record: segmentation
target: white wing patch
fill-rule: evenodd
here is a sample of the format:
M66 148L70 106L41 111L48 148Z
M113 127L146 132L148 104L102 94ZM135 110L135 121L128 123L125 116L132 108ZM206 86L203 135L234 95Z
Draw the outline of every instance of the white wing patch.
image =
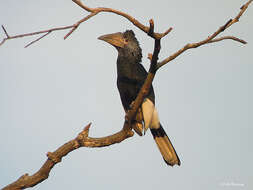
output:
M145 133L146 132L148 128L159 128L160 125L159 120L158 114L152 101L147 98L146 97L142 105L142 109L144 120L144 135Z

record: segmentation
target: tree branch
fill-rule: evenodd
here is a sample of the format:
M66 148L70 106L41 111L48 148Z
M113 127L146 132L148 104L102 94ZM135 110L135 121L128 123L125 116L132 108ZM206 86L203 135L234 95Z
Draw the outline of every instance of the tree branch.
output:
M102 147L111 145L117 143L119 143L124 140L128 138L133 136L134 132L130 130L127 130L123 129L117 133L114 134L106 137L98 138L92 138L88 136L89 130L91 124L88 124L84 129L82 132L80 132L76 138L66 143L53 152L48 152L47 155L48 159L46 161L43 165L37 172L30 176L27 174L22 175L18 180L10 184L2 189L3 190L13 190L24 189L30 187L32 187L45 180L49 177L49 174L51 170L57 163L61 162L62 158L72 151L81 147Z
M144 32L148 34L150 27L145 26L136 19L128 14L114 9L102 7L94 8L90 8L86 6L79 0L71 0L74 2L82 8L89 12L90 12L90 14L77 22L75 24L63 27L52 28L50 29L35 32L22 34L18 35L10 36L7 32L3 25L2 26L2 30L3 28L5 35L6 33L6 38L5 38L0 42L0 46L4 44L5 41L17 38L19 38L36 35L46 33L46 34L37 39L25 46L26 47L27 47L33 44L41 39L45 37L49 34L54 31L62 30L71 29L64 37L64 39L67 39L80 25L82 23L86 21L101 12L107 12L114 13L118 15L122 16L129 20L132 23L138 28L142 30ZM153 32L151 37L155 39L160 39L168 34L172 29L173 28L169 28L163 33L155 33Z
M107 12L114 13L118 15L122 16L127 19L138 28L144 32L148 34L150 29L151 28L144 25L136 19L128 14L118 10L109 8L102 7L94 8L90 8L82 3L80 0L72 0L72 1L85 10L92 13L97 14L101 12ZM153 31L153 35L151 37L155 39L160 39L168 34L172 29L173 28L170 28L163 33L154 33Z
M4 42L8 40L19 38L30 36L46 33L50 33L54 31L63 30L64 30L75 27L75 25L66 26L62 27L53 28L45 30L29 33L22 34L18 35L11 36L7 35L7 34L6 30L5 30L3 24L2 27L5 32L6 36L6 38L4 38L0 44L0 46L3 45ZM46 36L45 34L44 36L43 36L39 39L37 39L37 41L39 40Z
M72 0L72 1L85 10L91 13L87 16L75 23L75 24L63 27L61 27L53 28L36 32L22 34L18 35L10 36L7 32L3 25L2 26L2 30L3 28L5 35L6 33L6 38L5 38L0 42L0 46L4 44L7 40L24 37L36 35L44 33L46 33L46 34L37 39L25 46L26 47L27 47L45 37L53 31L64 30L71 28L70 32L67 33L64 37L64 39L68 38L80 25L82 23L86 21L101 12L108 12L116 14L122 16L127 19L138 28L150 36L149 31L150 31L150 27L146 26L141 23L136 19L130 15L121 11L109 8L101 7L95 8L91 8L85 5L79 0ZM253 0L249 0L246 4L241 7L241 10L239 14L232 20L228 23L227 24L225 28L223 28L223 31L227 28L229 27L236 22L238 22L243 13L245 12L249 5ZM167 35L172 29L172 27L168 28L164 33L157 33L153 32L151 37L155 39L160 39ZM158 68L163 65L167 63L163 62L164 63L160 63ZM229 39L234 39L237 37L234 37ZM244 40L239 40L239 42L243 41ZM218 40L216 41L220 41L222 40Z
M243 40L232 36L227 36L219 38L216 38L219 34L228 28L233 24L239 21L240 17L241 17L248 7L249 5L253 0L250 0L240 8L241 10L238 14L234 19L230 19L227 23L222 26L210 36L209 36L205 39L199 42L195 43L189 43L179 50L162 61L158 63L157 68L158 69L174 59L184 52L189 49L196 48L209 43L212 43L220 41L227 39L229 39L237 41L244 44L248 43Z

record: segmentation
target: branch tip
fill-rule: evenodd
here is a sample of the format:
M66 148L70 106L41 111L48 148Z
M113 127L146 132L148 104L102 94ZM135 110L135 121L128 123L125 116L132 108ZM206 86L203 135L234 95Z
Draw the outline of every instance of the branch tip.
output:
M147 57L151 62L153 54L152 53L148 53L148 57Z
M7 38L9 38L10 37L7 32L4 26L2 24L2 28Z
M154 27L154 20L152 19L149 20L150 27Z
M173 30L173 28L171 26L166 32L165 30L164 36L165 36Z
M78 141L82 140L87 137L88 137L89 131L90 128L92 123L90 122L89 124L85 126L83 130L78 134L77 139Z
M71 29L70 32L69 32L64 36L64 40L66 40L71 33L73 33L74 29Z
M86 6L79 0L72 0L72 1L82 8L89 12L94 12L95 10Z
M245 40L237 38L238 37L230 36L222 36L224 37L216 38L208 42L209 43L219 42L220 41L229 39L232 40L239 42L243 44L247 44L247 42Z
M86 131L90 129L92 123L90 122L89 124L85 126L84 131Z
M147 33L150 37L155 38L154 35L154 20L152 19L149 20L149 26L150 24L149 28L148 33Z

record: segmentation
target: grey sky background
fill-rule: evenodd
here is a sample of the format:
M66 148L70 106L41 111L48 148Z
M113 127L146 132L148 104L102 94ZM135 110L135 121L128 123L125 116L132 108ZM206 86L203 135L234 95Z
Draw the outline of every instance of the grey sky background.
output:
M112 190L141 189L151 190L156 189L176 189L215 190L240 189L249 190L253 188L252 162L253 158L252 148L253 100L253 90L252 86L253 74L252 54L253 44L253 6L251 5L239 22L226 31L223 35L233 35L246 40L248 44L244 45L231 41L224 41L188 51L164 67L158 72L153 85L156 92L156 102L161 122L174 145L182 162L182 166L173 168L166 166L149 132L143 137L135 136L119 144L104 148L97 149L81 148L71 153L52 169L49 179L34 187L34 189L108 189ZM46 153L54 150L77 135L85 125L92 121L90 136L95 137L105 136L120 130L124 120L124 113L116 86L116 65L117 53L115 49L96 38L101 35L130 29L134 30L143 50L143 64L148 68L147 53L152 52L153 41L122 17L107 13L103 13L86 22L66 40L62 38L68 31L55 32L27 49L22 48L36 37L32 37L7 41L0 49L0 151L0 187L7 185L26 173L32 174L40 168L46 159ZM156 31L163 32L169 27L174 27L173 32L163 39L160 59L167 57L187 43L199 41L205 38L238 13L240 8L246 1L233 0L157 1L84 1L90 7L105 6L125 11L147 25L149 18L154 18ZM72 24L88 14L69 0L39 1L26 0L20 1L10 0L0 2L0 24L4 24L10 35L35 31ZM4 38L4 33L0 31L0 38Z

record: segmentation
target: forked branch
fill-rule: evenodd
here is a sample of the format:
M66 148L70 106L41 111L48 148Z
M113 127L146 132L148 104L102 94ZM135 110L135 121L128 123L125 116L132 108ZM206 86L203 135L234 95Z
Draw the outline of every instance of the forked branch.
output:
M144 25L136 19L130 15L121 11L115 9L102 7L95 8L91 8L85 5L79 0L71 0L74 2L82 8L87 11L94 14L93 16L101 12L108 12L116 14L122 16L127 19L138 28L144 32L148 34L149 34L150 28L150 27ZM169 28L163 33L158 33L152 32L151 38L152 37L156 39L160 39L169 33L172 29L173 28Z
M39 40L40 39L41 39L47 35L44 34L44 33L48 33L48 34L54 31L63 30L70 29L68 28L72 28L75 26L73 25L68 26L53 28L49 29L35 32L28 33L16 35L11 36L10 34L9 36L4 26L2 24L2 29L3 29L6 35L6 37L0 42L0 46L3 45L4 42L8 40L19 38L23 38L24 37L37 35L39 34L43 34L45 35L42 36L38 39L33 42L34 44L34 42ZM29 45L29 44L25 46L26 47L28 47ZM30 45L33 43L31 41Z
M90 14L75 23L75 24L67 26L54 28L44 30L35 32L22 34L13 36L9 35L3 25L2 24L2 28L6 36L0 43L0 47L2 45L8 40L19 38L36 35L41 34L45 34L43 35L37 39L31 42L27 45L24 47L28 47L41 39L45 37L52 32L60 30L72 29L64 36L64 39L68 38L81 24L99 13L104 12L108 12L116 14L124 17L134 24L137 28L141 29L141 30L149 35L151 35L149 33L150 27L145 26L136 19L130 15L121 11L114 9L102 7L94 8L90 8L85 5L79 0L71 0L74 2L82 8L87 11L91 13ZM172 29L173 28L169 28L163 33L157 33L153 32L151 37L155 39L160 39L168 34Z
M68 38L81 24L99 13L103 12L107 12L116 14L121 16L127 19L138 28L150 36L155 39L160 39L167 35L172 29L172 27L168 28L165 32L161 33L157 33L153 32L151 36L149 32L150 31L150 27L146 26L130 15L124 12L115 9L102 7L95 8L91 8L85 5L79 0L72 0L72 1L85 10L91 13L85 17L74 24L72 25L61 27L53 28L35 32L22 34L13 36L9 35L3 25L2 24L2 28L6 36L0 43L0 47L5 42L8 40L13 39L19 38L36 35L41 34L45 34L41 36L24 47L28 47L41 39L45 37L52 32L60 30L64 30L71 29L64 37L64 39ZM224 30L229 27L234 23L239 21L239 19L244 12L252 1L253 0L249 0L246 4L241 7L241 12L228 24ZM245 41L238 38L229 36L225 36L222 38L227 39L229 39L237 41L242 43ZM211 41L214 42L224 40L221 38L218 40Z
M247 42L243 40L233 36L225 36L218 38L216 38L217 36L228 28L235 23L239 21L240 17L241 17L248 7L250 3L252 3L253 0L250 0L239 9L241 9L237 16L233 19L230 19L227 23L222 26L210 36L209 36L205 39L199 42L195 43L189 43L179 50L162 61L158 63L157 68L158 69L167 63L173 60L177 57L184 52L189 49L196 48L206 44L211 43L218 42L223 40L230 39L241 43L246 44Z

